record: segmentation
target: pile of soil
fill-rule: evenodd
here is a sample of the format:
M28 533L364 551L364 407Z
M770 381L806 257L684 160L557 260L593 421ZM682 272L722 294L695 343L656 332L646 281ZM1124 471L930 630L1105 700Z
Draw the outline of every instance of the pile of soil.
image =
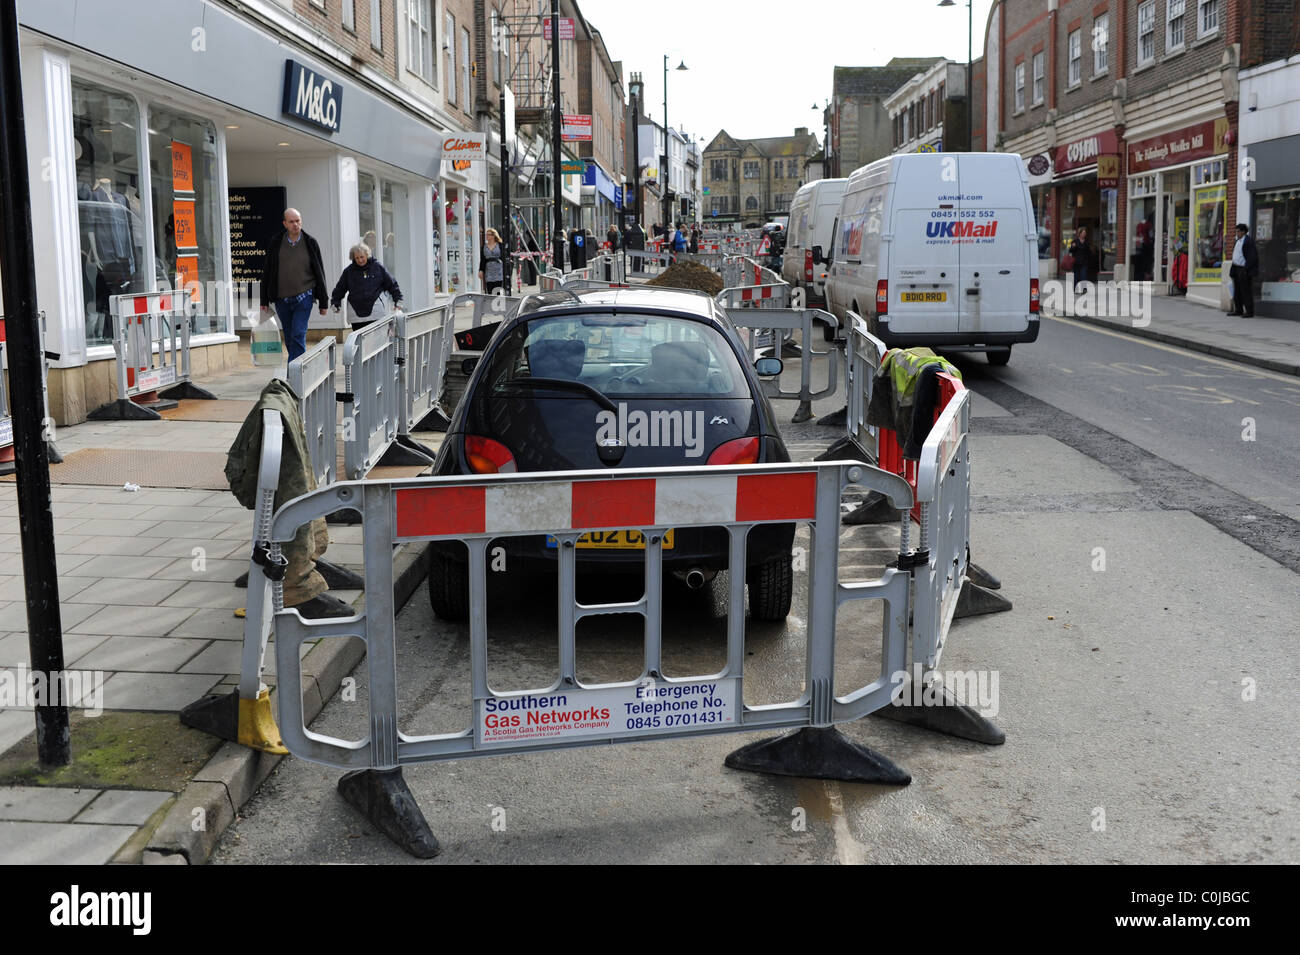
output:
M696 290L705 292L715 297L724 287L721 277L708 267L696 262L679 261L672 265L658 276L645 284L652 286Z

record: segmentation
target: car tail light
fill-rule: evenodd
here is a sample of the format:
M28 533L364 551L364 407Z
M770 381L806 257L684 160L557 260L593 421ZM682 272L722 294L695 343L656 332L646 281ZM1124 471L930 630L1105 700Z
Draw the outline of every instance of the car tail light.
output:
M876 315L882 315L887 313L888 291L888 281L883 279L877 281L876 300Z
M1040 297L1039 280L1033 277L1030 281L1029 311L1032 313L1040 313Z
M804 262L804 279L809 282L813 281L813 258L811 250L806 250Z
M760 442L759 437L746 437L732 440L725 442L716 448L710 455L707 461L707 465L744 464L752 464L757 463L759 458Z
M465 439L465 452L471 471L478 474L513 473L518 470L512 454L503 444L485 437L469 435Z

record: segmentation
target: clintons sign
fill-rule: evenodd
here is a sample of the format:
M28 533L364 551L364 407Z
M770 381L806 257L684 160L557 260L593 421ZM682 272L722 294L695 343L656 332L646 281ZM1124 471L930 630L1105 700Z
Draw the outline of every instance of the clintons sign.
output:
M457 162L486 161L487 155L487 147L486 136L480 133L464 132L449 132L444 138L442 146L442 158L448 161Z
M1224 140L1229 128L1227 118L1220 118L1159 136L1129 144L1129 175L1153 169L1216 156L1228 152L1228 147Z
M1115 133L1113 129L1072 141L1055 149L1053 167L1058 178L1074 171L1097 163L1100 155L1118 153L1118 141Z

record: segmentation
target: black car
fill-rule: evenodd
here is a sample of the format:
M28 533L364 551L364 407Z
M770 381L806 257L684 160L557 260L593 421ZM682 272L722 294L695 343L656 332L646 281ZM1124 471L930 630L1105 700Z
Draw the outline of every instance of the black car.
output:
M773 412L734 326L713 299L702 293L641 287L574 292L562 290L525 298L515 315L503 321L477 360L433 467L435 475L688 466L790 461ZM749 534L746 569L751 616L764 620L783 620L791 605L793 523L758 524ZM729 548L725 527L676 529L661 549L664 570L698 589L727 567ZM433 611L443 619L462 620L468 616L467 551L458 541L441 541L431 544L429 586ZM584 535L577 545L578 572L643 573L645 546L638 531ZM542 535L504 539L510 569L549 570L556 566L555 542ZM766 374L780 373L779 359L760 359L757 366Z

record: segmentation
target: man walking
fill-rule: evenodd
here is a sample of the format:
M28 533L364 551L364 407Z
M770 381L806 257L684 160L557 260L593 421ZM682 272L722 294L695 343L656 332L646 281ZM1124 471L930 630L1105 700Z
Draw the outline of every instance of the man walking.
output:
M1254 277L1259 271L1258 255L1255 242L1249 234L1248 225L1238 224L1235 229L1237 238L1233 251L1230 274L1233 284L1233 296L1232 309L1226 313L1230 316L1254 317L1253 288Z
M265 266L261 287L261 305L266 312L273 304L285 334L289 363L305 352L307 331L313 300L319 303L320 315L327 315L328 291L318 242L303 230L300 213L292 207L284 211L283 230L271 239L266 248Z

